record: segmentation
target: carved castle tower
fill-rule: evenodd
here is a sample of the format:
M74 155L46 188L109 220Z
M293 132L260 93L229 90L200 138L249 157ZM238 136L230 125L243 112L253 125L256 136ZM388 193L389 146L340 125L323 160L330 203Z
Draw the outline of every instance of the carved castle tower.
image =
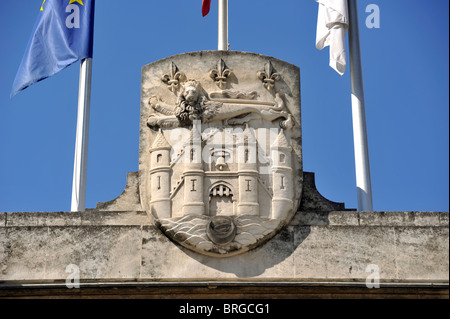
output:
M171 147L165 138L161 130L157 134L157 135L150 149L150 158L151 164L150 177L151 199L150 203L153 210L157 210L159 215L163 215L163 218L171 218L170 182L170 153Z
M201 128L200 121L193 121L193 126L190 137L190 142L185 145L184 154L185 152L184 161L184 202L182 210L182 215L205 215L205 205L203 200L204 190L204 175L205 175L202 158L202 139L200 129Z
M292 159L292 148L287 140L283 129L281 129L275 141L271 146L272 164L272 182L273 188L272 211L272 218L280 219L285 217L293 208L293 203L292 199L293 193L293 175L291 163Z
M243 137L237 142L238 162L238 174L239 196L239 202L237 210L238 215L254 215L259 216L258 184L257 150L257 142L253 132L246 127L242 135Z

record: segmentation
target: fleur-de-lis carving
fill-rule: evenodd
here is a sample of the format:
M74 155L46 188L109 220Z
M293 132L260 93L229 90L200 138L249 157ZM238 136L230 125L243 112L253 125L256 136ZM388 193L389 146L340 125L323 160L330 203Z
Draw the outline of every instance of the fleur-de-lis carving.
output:
M161 81L165 82L168 86L169 90L175 93L175 92L179 87L179 83L185 79L185 75L184 73L179 71L177 66L176 66L172 61L169 66L169 73L165 74L161 77Z
M282 77L277 73L275 72L273 67L271 61L270 61L265 64L264 71L261 71L257 73L258 77L263 83L264 87L270 91L274 88L275 84L275 81L279 81Z
M216 85L221 89L225 87L227 79L232 73L231 70L227 68L223 60L221 59L220 59L217 64L217 69L215 69L211 70L209 74L211 78L215 81Z

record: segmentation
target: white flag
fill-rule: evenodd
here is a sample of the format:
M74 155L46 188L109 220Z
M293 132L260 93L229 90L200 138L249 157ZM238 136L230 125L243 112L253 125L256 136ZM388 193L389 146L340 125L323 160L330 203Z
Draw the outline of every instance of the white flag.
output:
M349 26L348 15L347 0L315 0L319 3L316 40L316 48L320 50L327 46L330 46L330 66L337 71L340 75L344 74L346 67L345 36Z

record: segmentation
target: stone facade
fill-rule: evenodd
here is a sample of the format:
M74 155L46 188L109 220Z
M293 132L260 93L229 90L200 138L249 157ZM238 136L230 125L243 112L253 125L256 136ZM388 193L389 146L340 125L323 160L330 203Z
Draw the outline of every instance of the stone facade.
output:
M145 211L128 211L122 209L132 206L138 200L137 173L130 173L126 190L114 201L98 204L99 208L82 212L52 212L0 213L0 282L7 286L13 283L64 283L68 275L67 266L73 264L79 266L81 283L124 282L231 282L244 284L248 282L283 283L315 283L326 282L344 286L351 283L364 285L369 274L367 266L378 265L381 286L397 285L404 288L413 284L420 285L428 284L426 289L448 287L449 261L448 212L359 212L352 210L328 211L327 208L343 208L343 204L327 201L315 190L313 174L305 172L305 198L291 222L270 241L244 254L223 258L202 255L173 242L162 233Z
M112 281L120 282L145 281L238 281L261 280L265 281L352 282L364 283L369 274L366 270L371 263L379 266L381 283L448 283L449 266L448 225L448 213L426 212L367 212L345 211L323 212L298 212L289 225L267 243L244 254L224 259L201 255L172 242L158 229L143 211L104 211L90 210L82 213L2 213L0 231L0 283L19 282L23 283L42 282L64 282L68 275L65 268L73 263L80 268L80 281L86 283Z

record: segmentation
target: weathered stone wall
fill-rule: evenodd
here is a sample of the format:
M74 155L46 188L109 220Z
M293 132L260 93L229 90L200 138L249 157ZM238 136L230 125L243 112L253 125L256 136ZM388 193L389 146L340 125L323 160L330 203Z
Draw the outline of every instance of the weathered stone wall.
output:
M60 212L50 213L0 213L0 281L39 282L66 280L66 265L73 264L79 266L81 281L135 281L171 280L190 281L194 280L331 281L364 281L368 275L365 268L370 264L376 264L379 268L382 282L427 282L448 283L449 269L448 212L367 212L345 211L321 212L298 212L290 224L271 240L262 246L239 256L224 258L207 257L188 250L172 242L153 224L153 220L143 211L128 211L122 212L89 210L81 213Z

